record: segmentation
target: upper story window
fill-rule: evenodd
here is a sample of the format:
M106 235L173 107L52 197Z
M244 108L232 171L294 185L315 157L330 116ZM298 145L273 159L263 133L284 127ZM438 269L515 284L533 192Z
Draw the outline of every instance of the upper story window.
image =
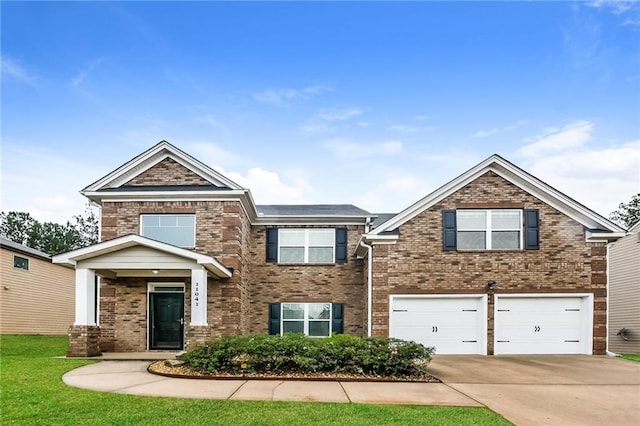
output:
M457 246L458 250L515 250L522 249L522 210L499 210L457 210Z
M278 242L278 263L333 263L335 252L335 229L279 229Z
M443 210L442 234L444 251L469 250L540 250L540 218L538 209L459 209L459 210Z
M348 243L346 227L330 228L287 228L267 227L266 232L266 262L288 264L320 264L347 263L348 259L347 247Z
M143 214L141 217L141 235L145 237L160 241L180 247L190 248L195 247L195 214Z
M29 260L30 259L19 256L14 256L14 268L22 269L25 270L29 270Z

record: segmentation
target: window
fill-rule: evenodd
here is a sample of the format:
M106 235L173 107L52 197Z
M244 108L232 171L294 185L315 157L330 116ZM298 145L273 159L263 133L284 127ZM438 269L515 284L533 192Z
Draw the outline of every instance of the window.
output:
M331 303L282 303L282 316L281 333L299 333L314 337L327 337L331 335Z
M456 215L457 231L457 250L516 250L522 248L522 210L458 210Z
M141 215L141 235L145 237L181 247L195 247L195 215L191 214L163 214L161 215Z
M279 229L278 240L278 263L334 263L335 245L335 229Z
M18 256L14 256L14 268L22 269L25 270L29 270L29 259Z

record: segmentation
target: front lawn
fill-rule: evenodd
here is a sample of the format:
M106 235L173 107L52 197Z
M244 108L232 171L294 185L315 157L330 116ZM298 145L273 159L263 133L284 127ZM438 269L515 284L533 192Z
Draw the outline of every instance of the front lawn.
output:
M629 360L637 362L640 362L640 354L622 354L618 356L620 357Z
M147 424L159 425L190 424L223 424L246 425L288 424L303 425L334 424L366 425L373 424L497 425L510 423L486 408L397 406L385 405L286 402L265 402L163 398L122 395L84 390L65 386L60 377L67 371L93 361L52 358L66 353L67 336L20 336L2 335L0 339L0 413L2 424L109 425Z

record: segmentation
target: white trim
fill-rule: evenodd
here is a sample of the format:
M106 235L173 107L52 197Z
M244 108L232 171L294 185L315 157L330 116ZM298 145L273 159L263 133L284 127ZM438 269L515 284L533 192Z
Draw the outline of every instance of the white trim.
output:
M54 256L52 260L53 263L69 265L75 267L78 261L89 259L105 254L115 252L126 248L140 245L189 259L204 267L214 275L220 278L231 278L231 272L214 258L185 249L137 235L127 235L125 236L102 242L91 246Z
M497 314L498 304L498 299L521 298L579 298L583 299L583 306L586 308L582 314L582 318L585 324L583 332L583 348L581 354L585 354L589 355L593 354L593 326L594 304L594 297L593 293L510 293L506 294L494 294L494 355L501 355L496 352L497 344L497 331L499 327L499 322Z
M395 229L470 183L487 172L491 171L575 220L590 230L600 228L608 230L613 233L624 232L622 228L536 178L496 154L490 157L436 190L407 208L372 231L369 235L377 235L383 232Z
M336 228L278 228L277 264L308 264L312 265L323 264L335 264L336 262L335 258L336 246ZM302 232L304 236L304 242L302 246L284 246L285 247L302 247L303 251L303 262L281 262L281 249L283 246L281 243L282 239L282 233L292 232L290 233L296 232ZM327 262L311 262L309 259L309 251L311 247L327 248L331 247L332 257L331 261ZM314 231L324 231L328 233L331 232L333 240L331 246L326 245L320 246L310 246L310 234Z
M416 299L420 298L425 299L481 299L480 307L482 311L478 313L479 317L482 319L480 324L479 337L483 341L478 343L481 346L482 350L480 355L487 355L488 327L488 294L478 294L390 294L388 303L389 333L390 333L393 327L393 303L395 299Z

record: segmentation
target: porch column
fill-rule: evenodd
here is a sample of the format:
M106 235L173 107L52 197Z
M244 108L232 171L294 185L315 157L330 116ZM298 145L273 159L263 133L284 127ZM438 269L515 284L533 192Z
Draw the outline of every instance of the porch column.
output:
M191 274L191 326L207 326L207 271L203 267L198 269L192 269Z
M75 319L74 326L96 326L96 309L95 271L90 269L76 269L75 274Z

